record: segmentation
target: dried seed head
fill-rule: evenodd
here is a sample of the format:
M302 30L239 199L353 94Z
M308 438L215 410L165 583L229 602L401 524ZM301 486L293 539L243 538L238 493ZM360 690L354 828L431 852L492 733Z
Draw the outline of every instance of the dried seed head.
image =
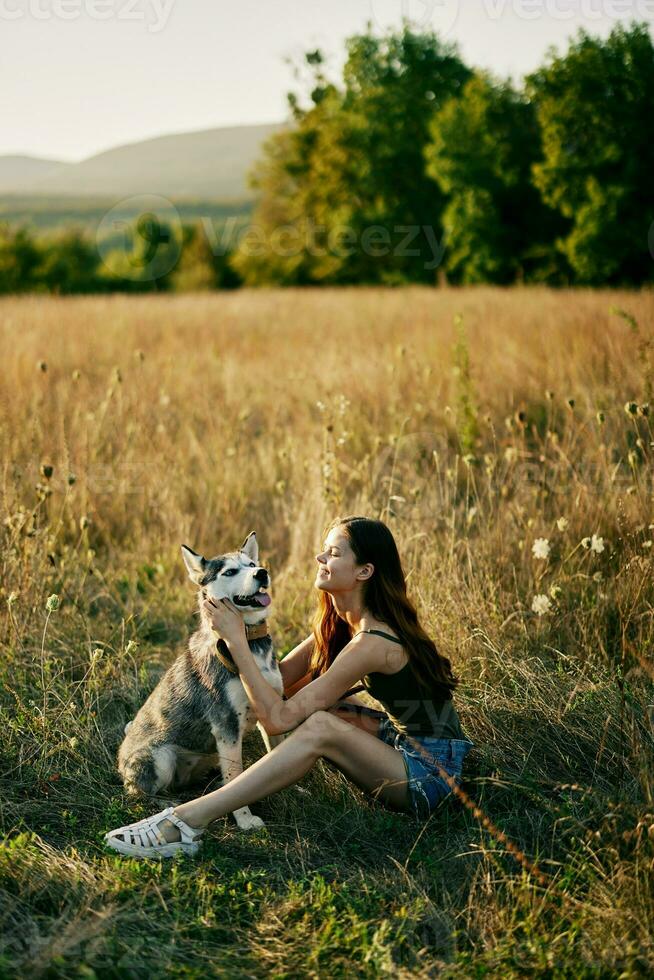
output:
M626 403L625 404L624 409L626 413L632 415L636 415L638 411L638 406L636 402L631 401Z

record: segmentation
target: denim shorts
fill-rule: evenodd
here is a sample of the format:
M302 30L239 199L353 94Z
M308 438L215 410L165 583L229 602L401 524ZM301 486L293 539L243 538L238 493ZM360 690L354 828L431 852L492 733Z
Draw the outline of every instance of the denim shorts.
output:
M407 737L394 726L387 715L381 722L378 731L378 737L401 753L406 768L410 801L415 818L421 821L427 818L441 800L450 794L452 790L435 765L429 761ZM418 743L454 780L456 785L460 785L463 761L474 744L471 740L422 736L411 736L412 740Z

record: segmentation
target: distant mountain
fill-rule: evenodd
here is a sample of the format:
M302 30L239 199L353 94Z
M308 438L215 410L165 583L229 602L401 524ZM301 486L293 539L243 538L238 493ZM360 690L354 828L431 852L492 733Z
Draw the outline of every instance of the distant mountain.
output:
M247 173L260 154L264 139L285 126L281 123L219 128L187 133L172 134L114 148L76 163L66 163L26 157L0 157L0 194L11 193L54 195L126 196L144 194L158 194L169 197L226 200L252 196L247 184Z
M61 161L34 157L23 155L0 156L0 193L5 193L19 191L26 183L43 178L57 171L66 164Z

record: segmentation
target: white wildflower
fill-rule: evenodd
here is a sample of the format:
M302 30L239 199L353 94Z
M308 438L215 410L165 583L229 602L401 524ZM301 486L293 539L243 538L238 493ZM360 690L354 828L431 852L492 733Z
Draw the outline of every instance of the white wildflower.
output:
M550 545L548 539L544 538L537 538L532 545L532 553L535 558L545 560L549 557L550 551Z
M603 552L605 547L603 538L593 533L590 544L590 550L594 552L599 553Z
M541 616L547 613L551 610L551 600L546 594L538 594L533 598L531 606L532 611Z
M568 519L564 517L560 517L556 522L557 528L559 531L563 532L568 529L569 523Z

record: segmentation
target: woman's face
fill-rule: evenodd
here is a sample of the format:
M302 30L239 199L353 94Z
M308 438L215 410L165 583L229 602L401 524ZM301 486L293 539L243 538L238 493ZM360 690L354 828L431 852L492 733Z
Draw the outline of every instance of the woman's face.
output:
M357 564L348 538L343 530L337 527L329 531L324 543L324 550L316 556L318 567L314 584L319 589L329 592L347 591L355 588L363 580L355 576L365 567Z

